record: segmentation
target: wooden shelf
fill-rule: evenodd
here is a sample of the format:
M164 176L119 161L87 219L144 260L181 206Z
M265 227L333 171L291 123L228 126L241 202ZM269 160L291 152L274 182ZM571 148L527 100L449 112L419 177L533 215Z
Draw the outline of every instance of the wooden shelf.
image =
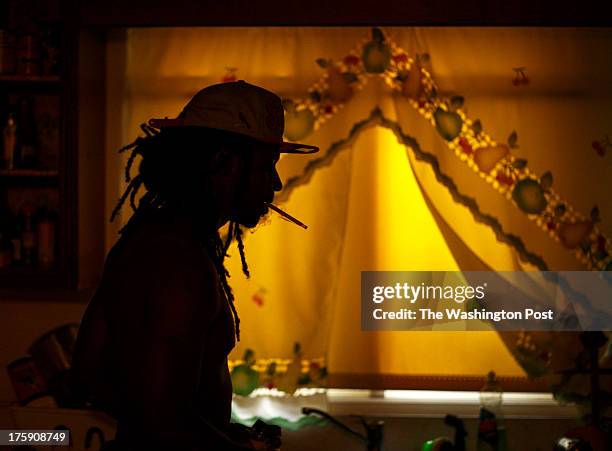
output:
M43 84L48 83L59 83L61 79L59 76L53 75L28 76L24 75L0 75L0 82L9 83L39 83Z
M6 187L10 186L29 187L56 187L60 185L59 170L24 169L16 169L14 170L0 170L0 186Z
M41 267L34 265L30 265L26 266L25 265L21 266L11 266L4 268L0 268L0 276L21 275L25 275L29 276L56 274L58 270L56 266L46 267Z
M0 303L4 302L71 302L85 304L91 299L94 293L94 289L66 289L62 287L49 287L45 285L32 286L31 280L29 285L10 288L0 288Z
M52 288L56 287L60 288L64 282L62 279L62 271L56 266L48 268L43 268L36 266L13 266L0 269L0 286L5 289L34 290Z
M58 170L36 169L22 169L8 170L2 169L4 170L0 170L0 177L13 178L56 178L59 174Z

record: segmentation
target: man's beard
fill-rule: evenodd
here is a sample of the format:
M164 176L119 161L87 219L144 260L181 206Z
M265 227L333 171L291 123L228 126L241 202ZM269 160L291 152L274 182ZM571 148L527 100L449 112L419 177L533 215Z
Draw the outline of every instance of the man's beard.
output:
M252 228L256 227L260 220L266 213L267 210L263 201L260 203L251 203L246 200L248 195L245 188L242 188L237 198L236 206L233 213L230 218L230 220L239 224L247 228Z
M236 214L234 218L231 219L236 222L242 226L249 228L253 228L257 226L262 216L259 212L254 209L250 209L247 211L242 211Z

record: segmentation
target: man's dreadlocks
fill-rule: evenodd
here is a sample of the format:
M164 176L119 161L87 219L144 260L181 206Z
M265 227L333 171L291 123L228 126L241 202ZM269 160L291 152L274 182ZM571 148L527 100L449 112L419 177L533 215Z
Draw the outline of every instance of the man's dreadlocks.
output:
M193 171L206 168L214 152L222 146L237 151L244 150L247 138L228 132L198 127L183 127L179 130L175 129L165 129L159 131L143 123L141 127L145 135L120 149L119 153L131 150L125 169L125 180L128 184L111 214L112 223L129 196L129 204L134 212L133 218L138 218L143 212L178 205L184 207L189 205L189 199L185 199L185 194L192 192L194 187L201 194L203 180L202 173L197 174ZM219 276L225 294L229 302L234 319L237 340L240 340L240 321L235 305L234 296L227 280L230 276L224 265L224 258L233 239L237 240L243 272L248 278L250 274L245 257L241 226L236 222L231 220L226 238L223 242L215 223L211 224L194 212L202 227L201 243L211 259ZM142 157L138 175L132 178L130 172L137 154ZM179 169L179 161L174 155L183 156L193 160ZM136 206L136 195L143 184L146 190ZM205 151L195 148L198 142L211 147ZM131 221L118 232L121 233L130 225ZM245 153L245 159L249 158L251 154ZM193 172L185 175L185 170Z

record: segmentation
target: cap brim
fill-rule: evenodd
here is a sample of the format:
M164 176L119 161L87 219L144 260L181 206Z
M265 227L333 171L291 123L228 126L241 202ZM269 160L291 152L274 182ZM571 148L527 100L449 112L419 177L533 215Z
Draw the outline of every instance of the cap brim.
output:
M318 152L320 149L316 146L283 141L280 144L280 153L301 154L310 154ZM165 118L163 119L150 119L148 122L149 125L157 129L161 129L163 127L177 127L184 126L184 122L183 118L175 118L173 119Z

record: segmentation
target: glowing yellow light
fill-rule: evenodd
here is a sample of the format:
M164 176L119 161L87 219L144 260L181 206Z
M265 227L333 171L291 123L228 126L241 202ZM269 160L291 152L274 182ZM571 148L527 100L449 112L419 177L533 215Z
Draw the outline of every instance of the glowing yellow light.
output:
M368 132L374 136L368 138L376 141L378 150L372 155L376 160L377 194L376 198L377 210L375 217L378 241L377 252L381 269L392 270L409 270L436 269L443 270L459 269L446 245L445 241L436 224L418 186L407 157L405 148L398 143L394 135L388 130L377 129Z

